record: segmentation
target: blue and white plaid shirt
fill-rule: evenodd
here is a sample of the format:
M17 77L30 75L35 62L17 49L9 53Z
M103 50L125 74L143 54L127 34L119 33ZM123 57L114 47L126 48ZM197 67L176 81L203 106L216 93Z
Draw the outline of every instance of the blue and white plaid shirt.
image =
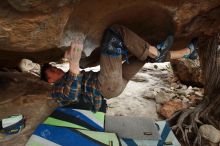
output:
M63 105L67 105L72 103L76 103L82 98L84 99L82 100L92 105L92 110L97 111L99 110L102 104L102 102L103 98L97 86L98 72L91 72L93 71L87 72L83 71L78 75L72 74L71 72L67 72L62 79L54 83L52 90L52 97L56 99Z

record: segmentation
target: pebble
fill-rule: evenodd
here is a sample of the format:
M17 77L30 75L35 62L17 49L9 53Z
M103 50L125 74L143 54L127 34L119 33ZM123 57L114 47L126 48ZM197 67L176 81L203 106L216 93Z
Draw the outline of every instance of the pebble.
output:
M189 95L195 92L191 89L187 89L185 92L185 95Z
M176 94L172 93L170 94L170 98L172 98L176 97Z
M186 103L189 102L189 99L185 97L184 97L182 101L182 102Z
M196 87L193 87L193 90L196 91L200 91L200 88Z
M187 90L192 90L193 89L192 86L189 86Z
M180 85L176 83L171 83L171 87L172 87L176 89L180 87Z
M186 96L183 95L179 96L179 99L183 100L185 97Z
M176 93L180 95L185 95L185 91L183 90L178 90Z
M182 89L185 90L187 89L187 86L186 85L182 85Z
M156 103L161 103L162 104L170 100L171 99L169 94L164 93L166 92L160 91L155 97Z
M202 97L203 95L201 92L197 91L196 90L195 95Z
M202 137L208 140L213 143L219 143L220 141L220 131L214 127L215 126L204 124L206 125L203 125L199 127L199 131Z

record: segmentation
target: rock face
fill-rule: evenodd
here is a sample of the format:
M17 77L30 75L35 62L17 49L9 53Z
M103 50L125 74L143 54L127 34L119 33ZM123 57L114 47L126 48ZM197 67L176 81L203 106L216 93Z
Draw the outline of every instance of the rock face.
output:
M91 4L91 0L63 0L45 1L41 0L37 1L29 0L6 0L1 2L0 7L0 62L8 62L7 64L1 63L1 66L5 66L14 65L15 61L24 57L29 58L36 62L43 60L54 59L60 56L62 52L56 50L62 46L69 46L71 39L81 33L85 34L88 41L85 46L88 54L97 46L99 45L102 34L106 27L114 23L119 23L128 27L153 44L160 41L165 38L167 34L174 33L176 38L176 43L174 44L174 48L178 49L182 47L193 37L203 34L211 34L220 31L220 19L218 19L220 14L220 1L216 0L208 1L204 0L198 1L190 1L168 0L164 1L160 0L150 0L146 2L145 0L136 0L138 1L126 0L121 1L115 0L108 1L94 0ZM25 52L18 56L19 52ZM38 52L48 51L40 54ZM52 51L51 49L55 49L57 52Z
M187 85L190 85L199 87L203 87L204 83L204 79L202 75L202 71L199 62L199 60L194 60L196 61L184 59L177 59L179 60L175 60L171 61L171 65L173 69L174 74L176 75L181 82Z

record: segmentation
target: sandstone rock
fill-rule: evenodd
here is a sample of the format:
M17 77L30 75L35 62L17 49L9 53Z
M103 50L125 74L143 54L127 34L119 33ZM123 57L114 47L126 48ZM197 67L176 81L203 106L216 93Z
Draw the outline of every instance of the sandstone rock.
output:
M58 47L60 42L64 27L67 21L72 10L70 7L57 8L55 13L40 14L31 13L27 12L28 13L20 13L14 10L9 6L4 6L1 3L0 8L1 17L0 15L0 30L4 30L3 32L4 38L1 37L0 43L1 45L0 50L11 51L33 52L37 52L54 48ZM22 2L17 5L18 1L10 0L10 4L14 3L14 6L25 6L26 4ZM54 6L50 5L52 6L47 5L48 9ZM10 16L7 15L8 11L10 11ZM45 11L47 8L42 7ZM0 34L1 36L1 31Z
M207 124L203 125L199 127L199 131L202 137L208 140L213 143L219 143L220 141L220 130L216 129L215 127L211 125L205 125Z
M202 72L200 67L199 62L198 60L195 61L183 59L179 59L177 60L173 60L171 63L172 67L174 71L174 73L179 79L183 84L196 86L201 87L204 85L204 80L202 76Z
M99 45L104 29L114 23L119 23L128 27L139 35L153 44L157 43L164 39L169 33L174 33L176 39L174 46L176 49L184 48L188 41L193 37L202 34L211 34L219 31L220 20L218 19L220 10L218 8L220 5L220 0L204 1L197 3L190 1L186 1L180 2L177 0L170 1L150 0L146 2L145 0L132 1L128 0L120 1L116 0L106 1L94 0L92 4L88 1L84 0L60 0L46 1L41 0L37 1L29 0L3 0L0 5L0 50L5 50L0 52L0 54L4 54L0 57L0 61L8 62L7 66L15 64L14 59L15 58L21 57L16 53L21 52L22 58L31 59L31 54L41 61L43 56L37 54L36 52L60 48L62 46L68 46L73 38L79 36L79 34L84 34L89 41L85 41L85 50L87 55ZM31 52L26 55L23 52ZM8 58L8 55L14 56ZM52 55L58 55L54 53ZM3 66L6 64L0 64Z
M186 108L186 104L185 106L182 102L174 101L169 101L165 103L164 104L160 109L159 113L163 116L167 118L167 119L171 117L173 113L181 109Z
M40 1L26 0L8 0L9 4L14 8L19 11L22 11L27 12L32 11L30 12L36 11L44 13L48 13L54 10L64 6L71 3L72 2L77 1L75 0L58 0L50 1L46 1L38 0Z

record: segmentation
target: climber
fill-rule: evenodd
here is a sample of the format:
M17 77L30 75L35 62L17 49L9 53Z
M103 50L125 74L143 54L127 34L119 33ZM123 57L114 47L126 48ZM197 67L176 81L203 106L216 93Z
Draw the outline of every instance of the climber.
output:
M106 107L106 102L104 98L112 98L118 96L125 88L128 82L143 66L147 62L163 62L167 59L182 58L180 57L189 58L195 58L196 56L195 42L190 43L190 46L182 50L169 52L169 50L173 42L173 36L168 36L166 40L154 47L124 26L118 25L113 25L105 31L101 44L100 67L100 72L87 72L79 70L79 64L83 47L83 38L77 38L72 41L70 49L66 51L64 56L69 60L70 69L66 74L62 70L48 64L44 65L41 70L41 78L50 83L54 83L52 90L52 97L58 100L61 105L71 105L76 108L87 109L94 111L105 111Z

